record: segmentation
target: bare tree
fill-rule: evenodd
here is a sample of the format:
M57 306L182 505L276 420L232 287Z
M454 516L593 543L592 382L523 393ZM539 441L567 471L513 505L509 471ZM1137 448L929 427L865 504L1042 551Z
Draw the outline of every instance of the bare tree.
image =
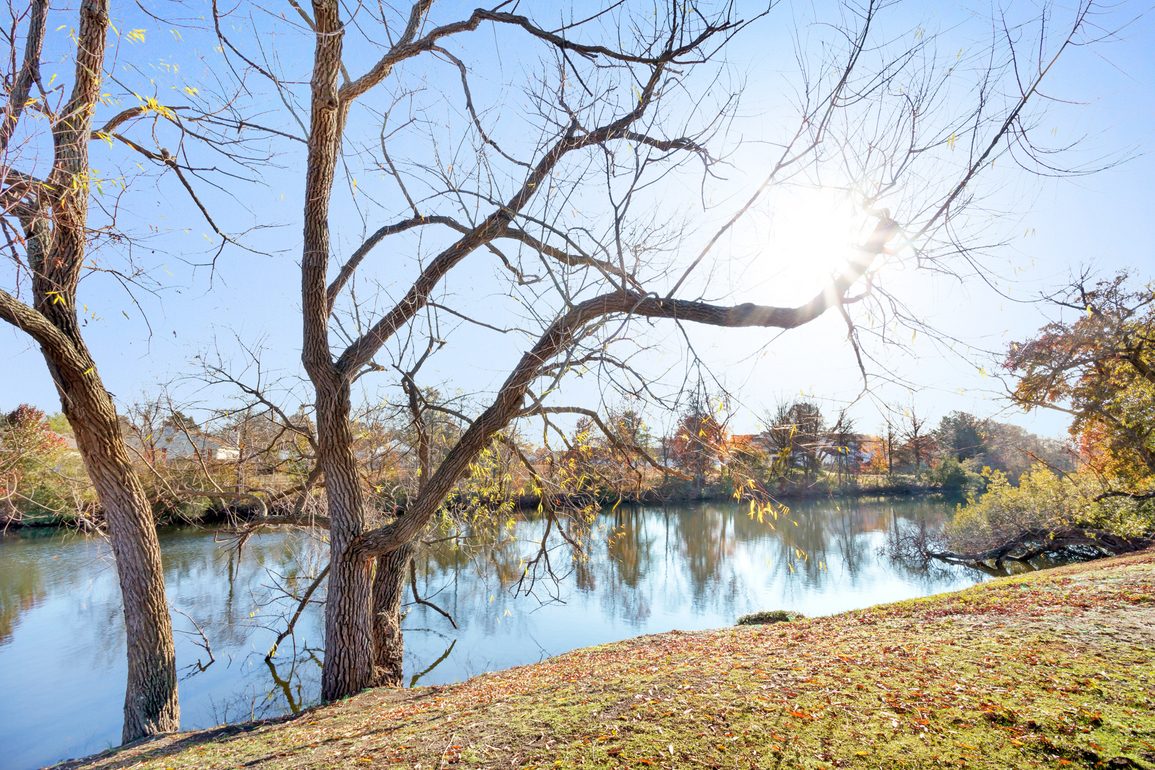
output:
M500 4L456 19L419 0L402 12L359 5L353 20L336 0L317 0L285 26L262 15L260 44L244 49L225 30L256 29L240 12L213 18L223 47L235 63L263 74L306 135L302 258L303 362L315 391L317 454L328 501L331 549L322 698L338 698L375 683L397 681L397 600L416 541L477 458L515 422L542 420L570 408L555 396L563 379L589 371L629 397L660 398L628 352L654 321L722 327L797 328L836 308L862 361L853 309L866 306L877 318L902 314L897 300L880 288L880 268L897 260L949 271L949 256L968 258L962 225L981 174L1007 152L1026 165L1039 155L1031 142L1037 88L1060 53L1082 38L1088 6L1079 6L1058 40L1042 22L1030 62L1014 46L1024 29L1001 29L983 58L970 100L959 103L948 86L965 69L936 56L928 34L910 46L875 40L878 4L854 8L836 55L816 62L822 77L802 80L797 121L780 139L762 180L718 226L704 233L673 215L663 193L698 164L711 186L721 168L709 145L724 140L740 89L727 87L719 53L744 26L734 6L611 4L586 18L570 8L555 28ZM462 415L464 428L440 461L422 458L419 488L401 515L373 528L355 446L353 386L364 374L389 372L407 395L422 394L424 365L464 329L517 343L493 363L509 373L478 409ZM789 306L708 301L711 269L727 261L726 237L774 189L820 177L832 168L873 223L823 289ZM291 36L311 38L315 49L309 73L285 73L274 49ZM480 260L488 257L507 283L482 301L469 296ZM506 83L492 61L539 45L545 63L523 65ZM364 232L330 231L337 195ZM419 399L411 413L419 447L427 407ZM388 248L389 271L374 278L371 265Z
M768 427L766 433L769 445L775 452L783 472L788 475L793 471L800 472L806 486L813 482L821 465L823 451L825 447L826 427L825 419L817 403L802 399L796 399L790 402L779 403L774 413L767 416Z
M180 728L174 646L156 532L148 497L134 469L116 409L81 333L90 313L77 297L82 278L98 273L112 278L128 291L128 302L136 304L136 290L155 291L159 284L130 256L140 239L118 224L118 214L130 208L127 195L132 183L153 173L175 179L219 234L192 185L206 169L190 163L189 146L202 143L223 159L244 140L236 138L237 123L225 115L206 112L203 100L170 107L136 93L159 88L157 80L134 91L114 58L119 47L109 47L109 35L121 35L111 23L108 0L85 0L75 9L75 19L56 28L55 43L47 49L49 0L32 0L30 4L10 3L6 37L10 48L4 78L6 96L0 116L0 240L7 267L0 292L0 318L26 333L40 347L97 496L116 562L126 621L128 673L123 728L124 741ZM128 268L120 270L110 255L127 255ZM90 160L90 153L102 158L103 175ZM143 42L143 32L131 31L129 43ZM189 87L185 96L199 100L198 91ZM60 51L70 51L72 59L60 59ZM122 166L135 170L119 176ZM107 76L115 66L119 77Z
M854 420L844 410L839 413L834 425L829 430L824 451L834 464L837 472L840 483L855 480L861 463L861 437L857 434Z
M39 75L48 9L48 0L34 0L29 9L22 61L13 78L0 129L0 152L4 152L2 192L5 216L19 222L25 253L11 255L31 276L31 306L0 289L0 318L26 332L39 344L60 395L61 403L99 498L115 557L123 598L128 648L128 681L124 709L123 740L179 729L175 652L161 566L160 550L147 497L133 470L113 405L80 332L77 291L87 252L90 166L88 148L94 137L93 120L101 97L109 19L108 0L86 0L79 13L73 86L69 98L54 111L48 98L36 102L38 108L49 110L53 155L48 174L42 179L10 166L9 143L29 103L32 85L42 88ZM102 130L106 134L143 112L129 110L114 117Z
M919 416L913 404L904 415L904 421L901 431L901 437L905 442L900 451L908 457L913 467L916 478L924 465L929 465L936 447L933 436L925 418Z

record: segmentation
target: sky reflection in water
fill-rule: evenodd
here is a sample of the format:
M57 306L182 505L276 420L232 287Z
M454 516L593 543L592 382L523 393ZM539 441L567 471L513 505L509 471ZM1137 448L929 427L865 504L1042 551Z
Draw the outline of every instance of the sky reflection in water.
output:
M406 620L406 684L435 684L458 681L485 671L534 662L571 649L644 634L731 626L740 615L762 609L790 609L814 616L964 587L982 578L971 570L953 569L924 572L895 563L880 552L889 529L919 525L941 526L955 504L930 501L806 502L771 524L751 519L745 506L709 504L668 508L621 508L598 517L587 538L586 559L575 561L567 549L550 552L551 563L565 579L538 581L531 596L513 595L521 557L534 555L542 524L526 519L499 538L481 537L472 555L441 545L426 550L418 560L418 592L453 615L459 630L426 606L413 606ZM23 770L103 750L119 742L125 673L123 621L115 573L104 541L74 534L34 533L0 537L0 747L0 768ZM269 601L269 585L313 573L323 565L323 546L296 532L254 536L239 555L205 531L172 528L161 533L168 600L205 630L216 660L211 664L190 621L176 614L177 646L183 730L282 714L314 703L318 699L322 633L320 607L308 608L270 666L263 658L282 626L287 604Z

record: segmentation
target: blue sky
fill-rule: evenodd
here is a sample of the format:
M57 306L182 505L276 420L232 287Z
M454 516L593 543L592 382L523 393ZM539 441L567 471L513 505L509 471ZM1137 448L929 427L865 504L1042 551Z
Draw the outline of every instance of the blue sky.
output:
M1057 100L1043 119L1055 125L1043 133L1056 142L1080 141L1067 162L1124 161L1091 176L1047 180L999 167L980 182L984 207L1000 212L988 231L1008 243L984 256L992 283L897 267L884 278L915 316L957 340L953 350L941 338L904 328L894 334L906 347L869 343L872 391L852 409L864 431L877 428L881 404L900 410L911 404L934 421L954 408L1013 421L1050 436L1062 433L1064 418L1005 413L989 352L1028 336L1048 319L1032 301L1087 265L1104 277L1125 268L1143 282L1155 277L1155 257L1148 232L1152 144L1155 35L1147 18L1138 18L1117 41L1068 51L1044 83L1043 93ZM91 274L82 285L82 300L91 312L85 334L107 386L122 404L167 385L186 403L211 407L228 401L223 391L206 390L192 378L202 360L220 358L241 371L247 363L240 345L263 348L264 377L279 380L289 409L310 398L300 379L299 263L303 157L296 144L277 144L277 167L260 171L260 184L224 182L220 189L199 188L219 225L233 233L261 225L240 239L251 251L227 247L212 270L204 266L216 238L172 177L135 181L121 224L172 230L140 242L133 256L155 278L156 293L137 291L133 301L109 274ZM757 430L759 416L781 399L802 393L826 400L829 413L858 396L863 385L840 317L832 313L795 331L690 329L686 336L718 381L733 392L734 431ZM710 209L694 209L696 177L678 179L652 198L671 209L696 211L702 231L729 214L758 178L766 147L789 117L786 106L797 82L793 41L805 51L829 31L811 20L831 18L831 5L779 6L736 41L720 83L745 82L745 96L725 145L736 153ZM744 230L730 238L698 288L705 297L793 304L809 299L832 267L815 245L827 230L846 229L822 197L779 197L753 213ZM180 99L179 88L199 85L207 99L219 60L213 40L192 30L160 25L122 3L113 13L119 30L143 29L145 43L120 43L117 63L126 82L151 82L159 101ZM358 143L334 203L334 245L340 253L349 254L364 231L405 213L395 191L357 167L373 126L350 132ZM489 391L501 381L524 345L500 345L484 333L462 327L422 373L441 390ZM60 409L41 356L19 331L0 327L0 408L28 402L52 412ZM941 35L940 49L981 45L990 30L983 16L957 6L930 13L920 5L897 6L879 19L881 39L893 40L919 27ZM476 74L474 98L482 104L525 67L542 73L538 51L521 52L508 29L483 37L492 57ZM511 299L494 261L474 255L446 290L445 299L483 310ZM679 372L688 355L680 332L671 327L646 330L638 360L648 372ZM358 286L360 299L408 285L414 265L380 253L377 272ZM452 90L460 84L446 67L419 61L403 73L422 88ZM588 376L563 383L559 397L593 407L602 399L597 381ZM307 80L307 48L285 44L281 61L287 73ZM519 93L489 114L517 139ZM294 40L257 9L255 25L272 24L260 39L237 34L252 45ZM378 400L395 381L386 376L359 381L359 398ZM266 94L262 121L293 131L292 119ZM1101 21L1115 27L1143 10L1126 4ZM422 118L453 117L452 98L440 114L437 101L422 102ZM444 18L464 17L472 6L449 3L436 10ZM132 171L111 148L92 162ZM350 48L350 69L357 71L373 50ZM371 108L382 105L393 87L387 84L365 99ZM126 263L114 244L100 258ZM67 52L57 41L49 51L63 61ZM67 13L59 12L48 29L68 23ZM1035 12L1017 3L1014 13Z

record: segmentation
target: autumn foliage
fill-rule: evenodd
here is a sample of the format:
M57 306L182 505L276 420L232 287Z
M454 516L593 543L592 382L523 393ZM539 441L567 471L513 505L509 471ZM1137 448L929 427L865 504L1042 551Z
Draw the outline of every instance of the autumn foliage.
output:
M11 521L21 519L24 514L46 508L53 509L57 484L52 483L53 470L60 461L66 447L66 439L50 429L46 413L27 404L23 404L0 418L0 518Z
M1018 378L1012 399L1023 408L1041 407L1058 409L1072 415L1071 431L1090 469L1122 491L1143 492L1155 481L1155 296L1150 285L1137 289L1130 288L1126 273L1088 287L1079 282L1054 303L1063 309L1079 313L1075 320L1055 321L1042 328L1034 338L1009 346L1004 367Z

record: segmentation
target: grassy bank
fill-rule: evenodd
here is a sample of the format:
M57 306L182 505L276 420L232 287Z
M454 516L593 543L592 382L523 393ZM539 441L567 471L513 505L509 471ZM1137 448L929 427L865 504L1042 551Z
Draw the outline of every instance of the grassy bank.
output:
M693 633L674 632L580 650L538 664L480 676L456 686L373 691L289 718L163 737L66 766L99 768L480 767L721 767L725 768L1066 767L1155 768L1155 551L997 581L957 593L870 608L833 617Z

